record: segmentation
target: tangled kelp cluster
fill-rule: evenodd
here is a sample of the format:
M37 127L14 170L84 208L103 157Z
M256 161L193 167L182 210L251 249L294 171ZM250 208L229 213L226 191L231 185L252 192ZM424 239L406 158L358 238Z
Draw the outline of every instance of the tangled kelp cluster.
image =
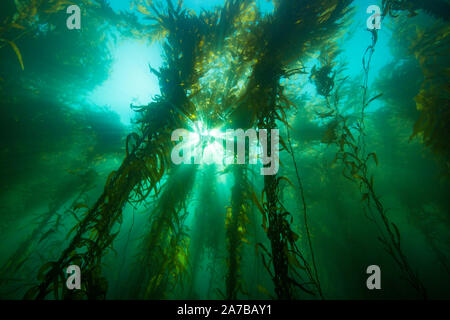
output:
M57 193L37 227L5 264L1 272L1 281L7 284L9 275L33 261L28 253L59 232L66 232L53 257L43 257L35 280L22 292L27 299L104 299L109 297L147 299L191 297L235 299L249 297L287 299L305 298L354 297L344 280L337 280L330 266L334 251L353 256L333 265L360 269L342 277L351 278L356 273L360 286L354 290L356 296L370 297L368 291L361 291L365 267L375 263L363 251L374 251L393 287L384 297L395 297L395 291L409 283L412 289L405 289L405 296L428 297L427 284L436 280L420 277L416 267L418 259L404 235L404 230L424 239L434 253L426 257L439 260L448 272L445 237L448 225L447 209L442 193L426 198L426 202L411 205L399 190L392 190L392 196L409 214L414 230L391 210L393 200L383 198L390 167L382 163L388 148L378 141L386 130L373 129L383 123L376 117L384 111L371 108L383 99L397 108L392 121L402 117L414 117L414 112L396 107L402 104L395 95L383 91L382 77L374 86L382 92L371 93L369 75L379 36L377 29L366 33L371 42L362 57L362 79L350 79L340 58L339 48L352 17L352 1L325 0L315 1L277 0L272 13L264 14L253 1L226 0L223 6L197 14L179 2L135 1L135 8L148 23L142 26L135 16L116 14L102 0L89 13L118 26L118 32L162 42L164 63L158 70L149 68L159 79L160 93L146 106L131 106L138 116L131 132L124 138L123 161L106 176L104 185L96 189L96 201L91 203L87 196L97 172L90 170L78 175L80 187L65 198ZM246 128L280 129L281 167L279 175L258 176L250 165L175 165L170 161L172 131L178 128L193 127L200 122L208 129ZM448 156L445 84L448 77L438 66L448 32L438 34L432 30L418 33L415 41L409 43L412 57L418 61L424 80L415 98L416 107L422 114L409 134L411 138L421 135L425 144L444 157ZM423 10L444 20L434 6L427 6L418 1L387 1L383 2L383 21L389 19L397 27ZM85 64L99 68L92 76L102 76L101 68L108 68L108 61L98 61L97 56L107 57L105 45L99 45L86 52ZM66 267L77 264L82 271L82 290L68 290L65 285ZM355 221L368 235L366 249L353 241ZM314 98L297 92L309 84L315 88ZM430 233L437 220L447 222L437 236ZM24 57L15 42L9 42L21 65ZM417 220L428 213L434 218L425 223ZM438 30L448 30L446 22L440 21ZM104 32L102 25L93 23L98 33ZM38 75L29 73L31 87ZM76 66L77 62L67 58L66 65ZM426 166L439 166L438 162L428 161ZM415 158L414 150L408 150L408 157ZM399 139L398 144L407 144L409 139ZM50 29L44 37L56 36ZM398 17L406 11L411 17ZM397 275L407 281L396 281ZM69 85L77 87L76 79ZM430 186L437 181L429 179ZM426 263L427 272L432 264Z

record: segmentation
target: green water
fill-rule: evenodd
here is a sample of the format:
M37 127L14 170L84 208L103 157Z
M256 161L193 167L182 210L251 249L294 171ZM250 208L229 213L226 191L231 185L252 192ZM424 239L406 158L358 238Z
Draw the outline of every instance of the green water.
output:
M287 1L186 1L182 4L154 1L155 6L123 1L74 1L81 9L81 30L68 30L66 5L57 1L5 1L0 6L0 299L292 299L448 299L450 279L449 140L449 5L447 1ZM210 139L230 129L279 129L280 138L279 171L274 175L260 175L261 162L240 164L174 164L170 155L176 143L171 140L172 132L180 127L210 138L195 150L217 156L222 149ZM376 3L382 10L381 29L367 30L367 7ZM69 290L66 285L68 265L81 267L81 289ZM379 289L368 289L368 266L379 266Z

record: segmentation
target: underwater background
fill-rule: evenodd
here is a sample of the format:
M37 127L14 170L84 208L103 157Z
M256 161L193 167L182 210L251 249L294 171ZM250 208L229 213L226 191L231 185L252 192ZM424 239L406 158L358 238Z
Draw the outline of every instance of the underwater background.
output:
M449 299L450 272L449 145L450 2L443 0L272 0L119 1L7 0L0 2L0 299ZM173 164L171 134L177 127L208 132L241 128L280 129L280 167L276 175L260 175L261 164ZM73 3L81 8L81 30L68 30L66 8ZM81 270L81 290L66 289L67 266L76 264ZM368 290L368 266L377 265L381 271L381 289ZM380 27L368 29L369 5L381 8ZM202 152L218 153L214 144L203 146Z

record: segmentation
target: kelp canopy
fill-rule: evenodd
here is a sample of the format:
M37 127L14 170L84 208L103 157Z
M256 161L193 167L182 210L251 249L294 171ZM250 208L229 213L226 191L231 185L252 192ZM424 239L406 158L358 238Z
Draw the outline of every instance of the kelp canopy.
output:
M449 298L443 279L449 280L450 224L448 196L449 150L448 57L449 48L448 2L382 0L382 29L365 31L366 45L346 56L344 52L355 26L361 29L360 10L365 14L365 1L337 0L272 0L272 10L263 10L256 0L225 0L221 6L195 12L186 2L140 0L132 2L133 13L114 11L106 1L73 1L83 7L83 28L78 32L65 30L67 1L22 1L6 1L1 5L0 52L0 85L2 109L1 212L0 293L2 298L51 299L304 299ZM278 129L280 133L280 170L274 175L259 176L259 166L247 164L174 164L171 160L172 132L179 127L197 131L200 124L208 131L243 128ZM160 92L147 105L131 105L136 120L128 127L106 106L91 106L87 98L91 91L106 80L112 67L111 44L121 37L161 46L163 62L159 69L150 65L148 70L158 78ZM382 268L382 290L367 290L367 267L374 264ZM66 289L67 266L79 265L82 275L81 290ZM382 67L375 64L381 37L388 37L392 59ZM356 72L347 68L349 60L361 61Z

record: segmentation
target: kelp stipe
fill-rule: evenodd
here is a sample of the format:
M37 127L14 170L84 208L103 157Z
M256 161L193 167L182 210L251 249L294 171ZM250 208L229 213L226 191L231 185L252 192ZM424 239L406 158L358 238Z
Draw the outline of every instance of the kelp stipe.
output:
M149 225L149 231L144 235L141 246L141 254L138 262L140 271L136 279L136 284L132 287L136 298L140 297L152 299L163 299L167 297L167 293L174 290L175 286L181 284L187 272L187 262L189 242L184 224L187 214L187 201L197 174L197 166L179 166L174 172L170 173L169 179L165 184L157 202L156 208L151 210L151 219Z
M401 247L399 229L394 223L390 221L387 215L387 211L384 207L379 197L374 190L374 176L369 174L369 160L373 160L378 166L378 159L375 152L367 153L365 142L365 111L369 104L382 96L382 93L368 99L368 77L370 69L370 64L378 38L378 31L375 29L370 30L372 37L372 42L366 50L362 59L364 74L362 89L362 104L360 114L356 122L352 125L348 124L348 118L341 113L340 106L340 98L338 88L335 92L331 101L328 97L330 92L323 92L323 86L322 81L328 83L329 78L325 77L319 78L316 82L320 94L325 97L327 105L327 110L320 115L323 118L333 117L332 126L328 128L332 133L332 138L327 141L329 143L335 143L339 149L335 157L334 161L341 161L343 165L343 169L342 173L344 177L358 184L362 195L362 200L367 204L369 212L372 213L372 220L376 224L381 226L379 239L385 249L392 257L404 274L409 283L413 286L422 297L426 299L427 295L426 290L415 271L411 267ZM373 214L373 206L378 214ZM357 135L355 139L354 134Z

